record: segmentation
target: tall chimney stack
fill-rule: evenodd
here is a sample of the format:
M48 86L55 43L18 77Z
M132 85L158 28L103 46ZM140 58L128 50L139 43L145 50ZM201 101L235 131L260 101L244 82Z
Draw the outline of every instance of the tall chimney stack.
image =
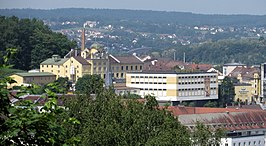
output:
M81 51L85 50L85 27L83 27L82 32L81 40L82 38L81 42L82 40L81 45Z

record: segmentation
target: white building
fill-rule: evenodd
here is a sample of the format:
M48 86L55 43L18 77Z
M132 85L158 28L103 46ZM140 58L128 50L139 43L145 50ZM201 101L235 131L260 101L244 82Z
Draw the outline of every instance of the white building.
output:
M147 95L151 95L155 96L158 101L186 101L201 100L218 99L218 80L217 73L210 73L206 72L202 73L178 73L172 72L168 73L150 72L142 72L138 73L126 73L126 86L140 89L139 95L143 96Z

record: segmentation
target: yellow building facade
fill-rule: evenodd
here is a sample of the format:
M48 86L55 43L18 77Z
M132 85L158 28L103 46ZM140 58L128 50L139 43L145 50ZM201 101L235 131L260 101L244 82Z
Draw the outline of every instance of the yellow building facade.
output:
M52 74L53 73L43 72L36 72L32 73L17 73L13 75L9 76L14 79L17 83L11 85L14 86L18 86L25 85L36 84L42 86L51 82L55 81L56 79L56 75Z
M140 89L139 96L151 95L155 96L157 100L162 101L184 101L203 100L218 99L218 77L217 73L170 73L148 72L143 72L139 73L126 73L126 86Z
M56 75L56 78L63 77L68 77L69 79L70 80L75 82L78 78L83 76L85 74L90 74L90 70L91 66L85 59L79 56L76 56L68 58L61 58L57 55L53 55L52 58L50 58L46 60L40 64L40 72L48 72L52 73Z
M235 90L235 96L234 101L239 102L244 102L249 103L255 100L252 99L253 96L253 93L251 93L255 90L254 89L251 84L238 84L234 86Z
M136 56L133 55L124 57L111 55L106 52L102 45L98 44L93 44L90 49L86 48L79 53L77 53L73 56L70 55L68 58L61 58L57 55L53 55L52 58L49 58L40 64L40 72L49 72L55 74L57 78L62 77L67 77L74 82L85 74L98 74L104 79L112 72L112 79L125 79L127 72L142 72L143 67L144 63Z

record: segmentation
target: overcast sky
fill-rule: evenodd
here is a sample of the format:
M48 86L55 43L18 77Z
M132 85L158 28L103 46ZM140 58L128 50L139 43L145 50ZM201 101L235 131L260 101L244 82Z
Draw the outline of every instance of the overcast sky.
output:
M0 9L7 8L26 8L43 9L66 8L99 8L122 9L152 10L173 11L186 12L190 12L206 14L251 14L266 15L266 0L0 0Z

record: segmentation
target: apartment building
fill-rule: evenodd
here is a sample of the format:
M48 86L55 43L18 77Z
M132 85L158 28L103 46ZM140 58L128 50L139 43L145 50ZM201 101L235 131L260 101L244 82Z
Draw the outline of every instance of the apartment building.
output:
M187 73L165 72L142 72L138 73L126 73L126 86L140 89L139 95L144 96L149 94L155 96L158 101L188 101L201 100L218 99L218 77L217 73L211 73L207 72L201 73Z

